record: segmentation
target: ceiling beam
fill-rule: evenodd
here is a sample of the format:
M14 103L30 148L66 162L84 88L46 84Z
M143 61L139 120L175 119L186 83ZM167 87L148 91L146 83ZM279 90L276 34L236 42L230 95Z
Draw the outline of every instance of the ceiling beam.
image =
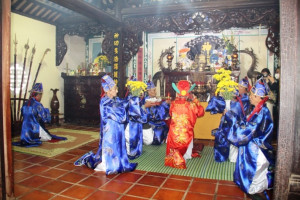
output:
M198 12L203 11L214 10L237 9L241 8L268 7L279 6L279 0L254 0L250 1L246 0L236 0L224 1L226 0L221 1L197 2L184 3L172 4L160 4L149 6L142 7L138 8L126 8L122 9L121 13L123 18L130 17L138 16L153 15L163 15L171 13L191 11L191 12L198 11Z
M96 21L100 23L105 24L109 26L120 26L121 24L121 20L111 15L100 9L99 9L92 5L81 0L49 0L61 6L69 9L73 11L89 18L94 21Z

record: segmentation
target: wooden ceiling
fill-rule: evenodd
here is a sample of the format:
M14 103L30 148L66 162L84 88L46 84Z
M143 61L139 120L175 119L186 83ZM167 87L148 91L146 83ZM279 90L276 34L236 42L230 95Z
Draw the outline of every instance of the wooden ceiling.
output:
M49 1L35 0L12 0L11 5L11 11L18 14L41 21L55 25L59 23L63 23L68 19L72 18L76 18L79 20L86 20L88 19L70 10L56 4Z
M109 6L107 5L102 6L102 8L99 0L84 0L86 1L78 0L11 0L11 11L18 14L54 25L70 24L74 23L91 22L95 22L106 23L107 20L112 20L112 22L120 23L120 21L115 18L113 13L112 6L113 1L110 0L112 5Z

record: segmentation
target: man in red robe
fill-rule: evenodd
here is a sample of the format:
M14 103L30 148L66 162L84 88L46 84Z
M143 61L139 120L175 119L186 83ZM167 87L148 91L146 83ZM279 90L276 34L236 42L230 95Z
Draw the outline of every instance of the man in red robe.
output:
M186 164L185 160L191 158L193 143L194 132L193 129L197 119L197 117L200 117L204 115L204 108L200 104L197 98L193 95L189 94L193 89L195 85L190 86L189 82L185 80L178 81L177 87L173 82L172 85L173 89L176 91L177 95L176 99L171 103L170 110L170 116L171 118L170 127L167 139L167 145L165 162L165 166L169 166L175 168L186 169Z

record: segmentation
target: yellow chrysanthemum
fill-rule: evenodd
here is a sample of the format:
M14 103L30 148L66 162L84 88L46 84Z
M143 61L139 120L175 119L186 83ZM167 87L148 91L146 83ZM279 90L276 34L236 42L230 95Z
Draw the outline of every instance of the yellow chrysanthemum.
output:
M93 64L97 64L102 62L104 64L109 64L110 63L107 57L108 56L102 55L99 56L94 59L94 60Z
M214 75L212 77L218 81L217 88L215 92L215 95L219 94L218 93L226 99L231 100L234 92L237 88L238 84L232 80L230 75L231 73L231 71L230 70L226 70L223 68L222 68L216 72L218 73Z
M126 85L125 86L129 88L130 91L133 96L139 96L142 92L146 91L147 86L144 82L138 81L128 81Z

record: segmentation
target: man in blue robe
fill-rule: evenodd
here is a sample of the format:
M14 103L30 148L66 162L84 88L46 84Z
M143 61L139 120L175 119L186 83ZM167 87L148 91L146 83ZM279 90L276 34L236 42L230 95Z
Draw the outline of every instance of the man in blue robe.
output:
M43 92L43 88L42 83L36 83L30 91L30 95L29 100L25 102L21 109L21 113L23 117L22 127L21 134L21 142L14 142L13 145L20 146L29 147L33 147L41 145L42 141L59 140L64 140L68 139L64 137L59 137L50 133L46 128L45 124L51 122L51 116L48 108L44 108L40 102L42 98Z
M269 89L267 84L263 79L259 79L253 87L252 86L250 97L250 102L254 107L250 115L247 116L247 119L238 121L233 112L229 110L225 115L225 119L227 123L231 125L228 133L227 138L232 144L238 147L238 155L234 175L234 182L246 193L252 195L261 194L264 192L267 198L266 190L272 188L273 176L272 169L275 163L274 159L273 148L271 144L273 129L273 121L270 112L265 103L268 99L268 95Z
M161 98L156 98L156 88L152 81L148 81L147 84L147 95L144 100L144 107L148 116L147 119L148 119L148 123L144 125L143 136L144 144L148 145L152 144L155 145L159 145L163 143L167 137L167 136L169 129L165 121L163 121L169 118L169 116L170 100L168 99L164 101L163 102Z
M104 171L106 175L133 171L136 167L138 163L130 163L127 155L126 148L125 136L124 132L125 128L125 124L128 118L127 112L128 106L128 101L119 99L117 95L118 90L116 85L112 78L107 75L102 77L102 88L104 92L104 96L100 99L100 113L101 117L100 130L100 138L99 147L97 153L95 154L91 151L87 153L77 160L73 165L78 166L84 165L97 171Z
M128 123L126 126L125 133L126 145L127 153L130 160L135 159L139 157L142 153L143 147L143 123L147 123L147 116L145 112L142 107L142 104L140 99L140 95L144 93L142 86L139 88L135 88L135 92L130 92L130 94L125 98L129 101L128 112L129 117L128 118ZM146 86L145 83L141 82L137 82L136 78L132 77L130 81L132 82L130 83L135 83L144 84L144 88ZM132 90L128 84L128 91L132 91ZM141 92L140 94L134 94L134 93L138 93Z
M238 89L237 93L235 97L235 100L231 101L230 108L230 109L235 115L238 121L241 120L245 120L246 116L249 114L250 110L250 105L249 96L248 94L251 88L247 76L240 81L238 85ZM236 162L237 157L238 153L238 148L231 144L230 143L229 152L229 158L230 162Z
M230 144L230 143L227 139L227 135L231 125L224 121L224 116L222 116L220 123L219 128L212 131L212 133L215 137L214 148L214 157L216 162L225 162L228 158L232 162L236 162L237 152L238 152L236 147ZM231 101L230 105L230 109L234 115L237 119L237 121L244 119L249 111L250 105L248 93L249 87L249 82L246 77L239 82L238 89L235 99ZM210 101L205 111L210 111L216 113L226 112L224 105L225 105L225 100L221 97L213 97Z

